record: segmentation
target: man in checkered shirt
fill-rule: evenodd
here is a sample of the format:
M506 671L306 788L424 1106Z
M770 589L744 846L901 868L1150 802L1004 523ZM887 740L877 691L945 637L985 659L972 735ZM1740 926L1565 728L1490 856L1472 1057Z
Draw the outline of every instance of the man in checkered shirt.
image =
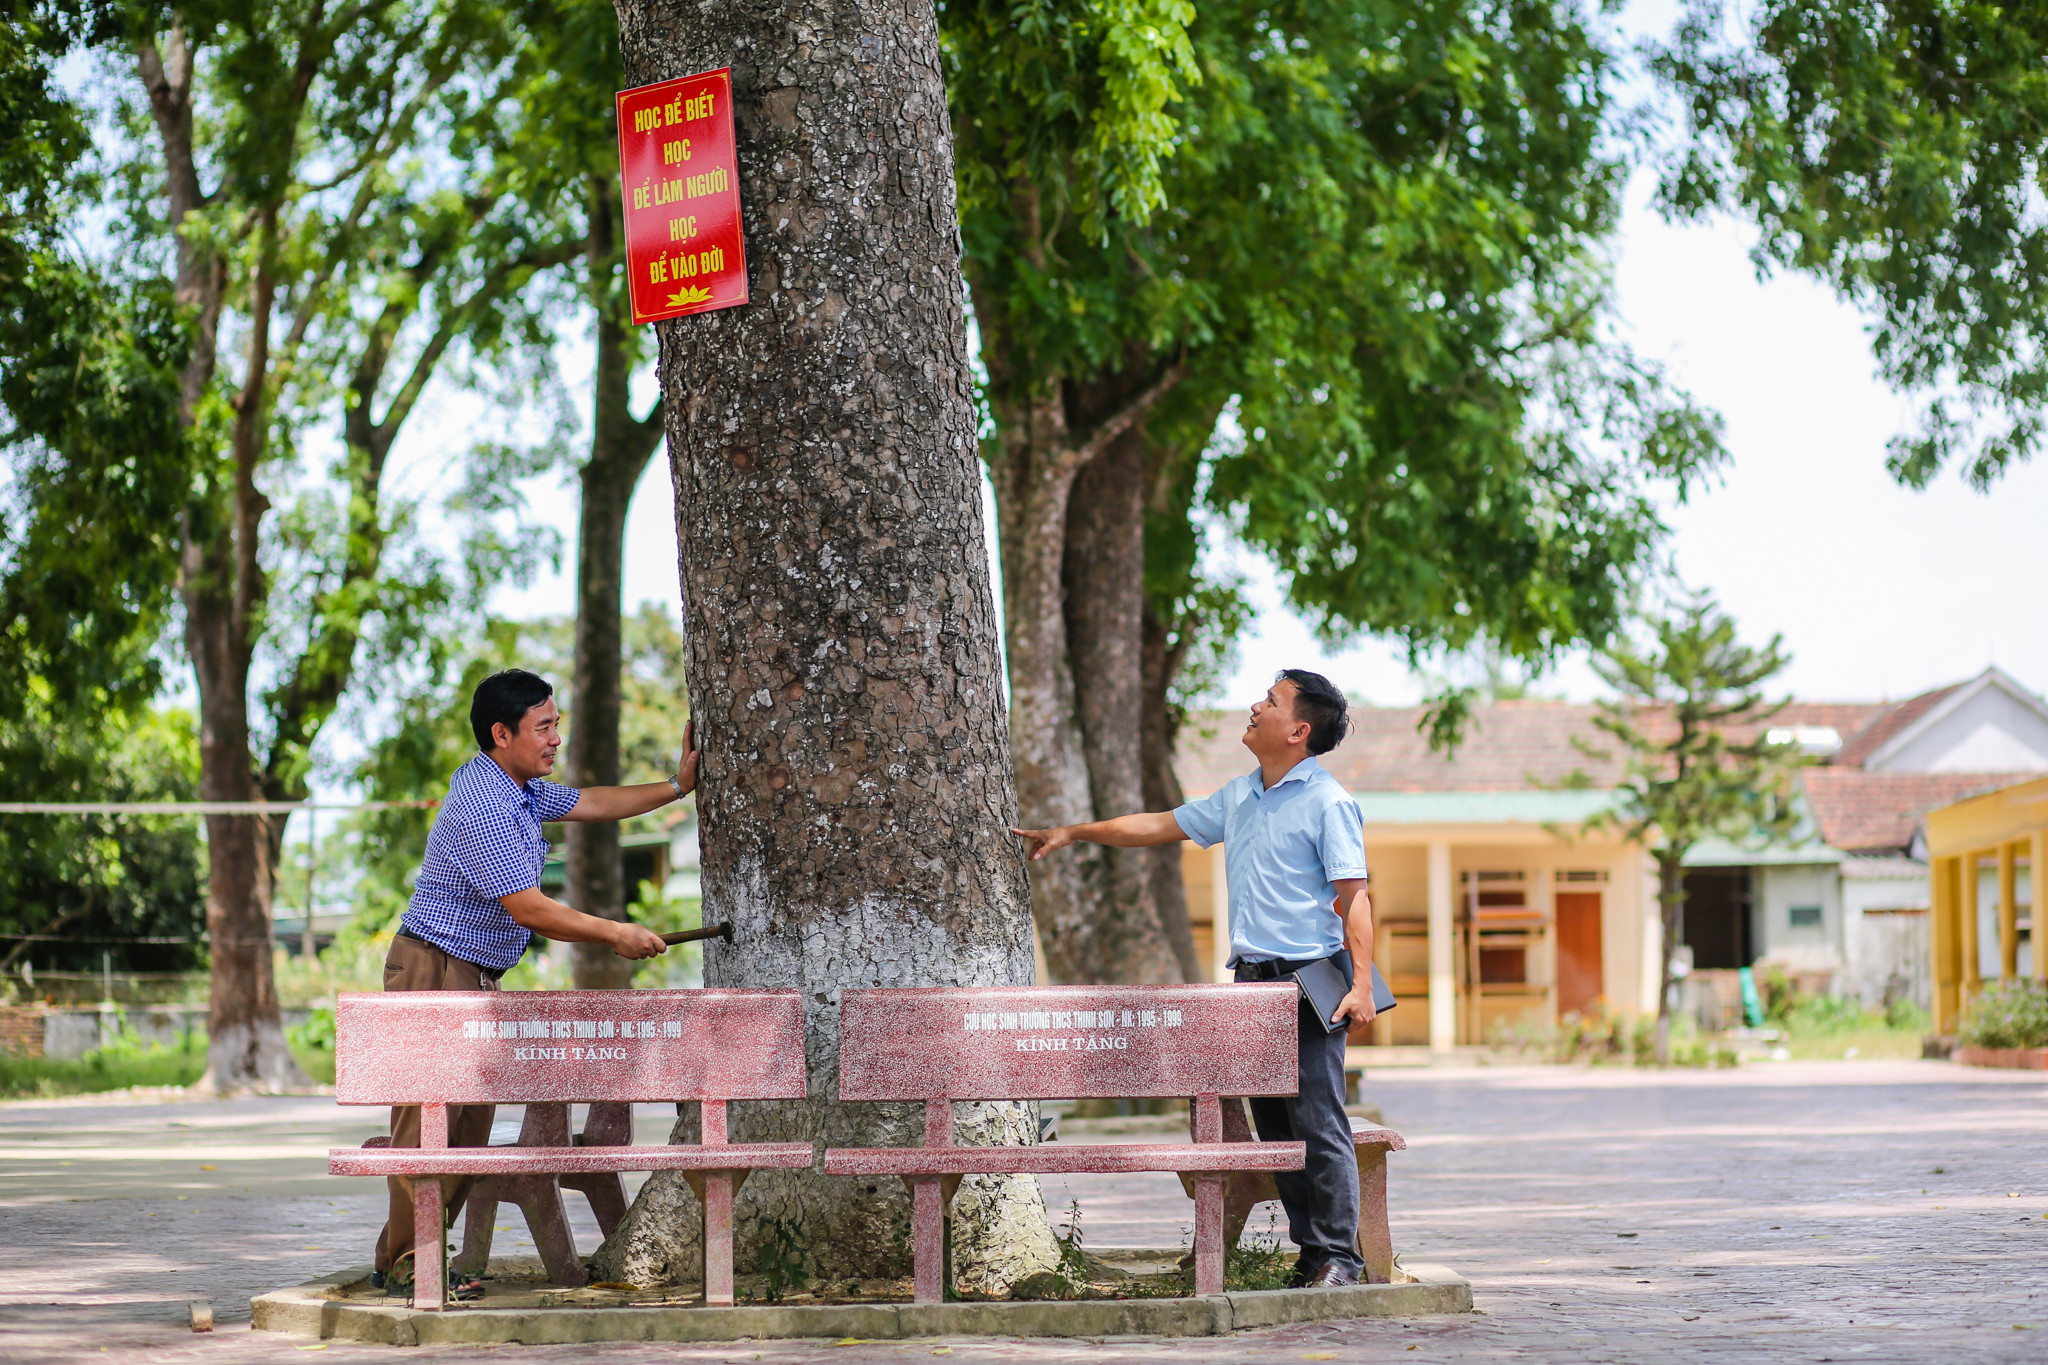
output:
M646 813L687 795L697 783L698 755L692 742L675 775L647 785L581 789L548 782L562 738L551 685L533 673L511 668L486 678L474 693L470 720L481 752L457 770L431 832L414 892L384 966L384 990L496 990L502 974L517 963L533 938L608 944L621 957L641 960L667 951L661 937L640 926L582 913L543 894L539 882L549 846L541 827L551 821L615 821ZM408 1263L414 1250L411 1182L391 1177L389 1217L375 1249L373 1281L382 1286L395 1268ZM494 1105L449 1106L450 1146L488 1146ZM420 1109L405 1105L391 1111L391 1146L417 1147ZM444 1181L450 1218L461 1208L473 1181ZM476 1297L482 1287L472 1282L450 1287L458 1297Z

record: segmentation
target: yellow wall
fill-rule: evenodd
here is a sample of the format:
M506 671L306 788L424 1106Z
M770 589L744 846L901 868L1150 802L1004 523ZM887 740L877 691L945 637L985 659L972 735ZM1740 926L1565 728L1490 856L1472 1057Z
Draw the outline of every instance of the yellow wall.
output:
M1926 821L1933 928L1935 1027L1938 1033L1954 1033L1968 1002L1987 979L2010 980L2025 974L2048 983L2048 954L2043 953L2041 884L2048 867L2048 777L1983 794L1930 812Z

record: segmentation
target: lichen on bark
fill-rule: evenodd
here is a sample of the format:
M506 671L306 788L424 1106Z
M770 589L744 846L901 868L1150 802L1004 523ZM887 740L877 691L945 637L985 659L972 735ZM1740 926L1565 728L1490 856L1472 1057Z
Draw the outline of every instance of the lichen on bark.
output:
M736 942L706 952L707 986L798 988L806 1006L807 1099L734 1105L731 1140L807 1140L822 1145L917 1145L922 1106L838 1103L838 1002L844 989L1031 982L1033 953L1025 870L1012 838L1013 784L980 505L973 400L967 362L950 132L930 0L844 0L840 3L619 0L623 53L631 85L731 66L751 303L659 325L669 455L675 489L692 715L698 720L705 921L731 921ZM755 1175L738 1200L739 1269L751 1268L763 1218L795 1227L815 1275L836 1279L906 1271L908 1202L901 1187L801 1172ZM1053 1262L1056 1253L1035 1180L1010 1177L963 1190L954 1207L962 1281L991 1289ZM679 1179L656 1175L597 1257L601 1276L642 1282L687 1279L697 1271L695 1199ZM959 1105L960 1142L1035 1141L1031 1105Z

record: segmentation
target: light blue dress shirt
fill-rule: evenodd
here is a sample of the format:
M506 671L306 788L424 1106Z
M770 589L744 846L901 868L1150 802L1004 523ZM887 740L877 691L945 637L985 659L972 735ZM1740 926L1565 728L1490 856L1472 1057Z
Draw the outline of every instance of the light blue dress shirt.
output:
M1269 790L1258 770L1232 780L1209 797L1180 806L1173 815L1186 836L1203 849L1224 842L1233 960L1309 960L1331 956L1343 947L1343 925L1334 912L1335 881L1367 877L1361 811L1340 784L1314 757L1307 757Z

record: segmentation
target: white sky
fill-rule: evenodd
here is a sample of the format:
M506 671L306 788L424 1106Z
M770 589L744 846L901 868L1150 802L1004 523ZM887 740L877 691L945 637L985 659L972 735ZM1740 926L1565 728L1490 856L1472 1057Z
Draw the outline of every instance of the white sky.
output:
M1911 421L1912 406L1876 381L1862 318L1820 285L1795 276L1759 280L1747 254L1754 233L1738 222L1668 225L1648 206L1650 179L1637 175L1616 254L1620 313L1634 345L1724 417L1732 461L1723 479L1672 514L1674 558L1686 582L1712 590L1753 641L1781 631L1794 660L1785 680L1792 692L1811 699L1897 697L1970 676L1994 661L2035 691L2048 690L2048 636L2039 599L2048 584L2048 461L2011 471L1988 495L1975 494L1949 474L1924 494L1897 487L1884 471L1885 441ZM1304 624L1281 606L1274 576L1248 554L1241 557L1261 610L1225 703L1254 699L1279 666L1319 667L1359 700L1385 705L1412 702L1428 690L1388 644L1369 640L1335 653L1315 643ZM647 599L673 606L677 596L672 502L665 463L657 456L635 497L628 528L625 593L628 609ZM554 573L523 590L502 590L493 605L516 616L570 611L572 580ZM573 483L535 491L534 513L574 536ZM1543 690L1584 698L1598 689L1581 659L1538 683ZM1663 28L1667 0L1637 0L1626 22L1637 33ZM583 392L582 375L566 374L573 391Z

